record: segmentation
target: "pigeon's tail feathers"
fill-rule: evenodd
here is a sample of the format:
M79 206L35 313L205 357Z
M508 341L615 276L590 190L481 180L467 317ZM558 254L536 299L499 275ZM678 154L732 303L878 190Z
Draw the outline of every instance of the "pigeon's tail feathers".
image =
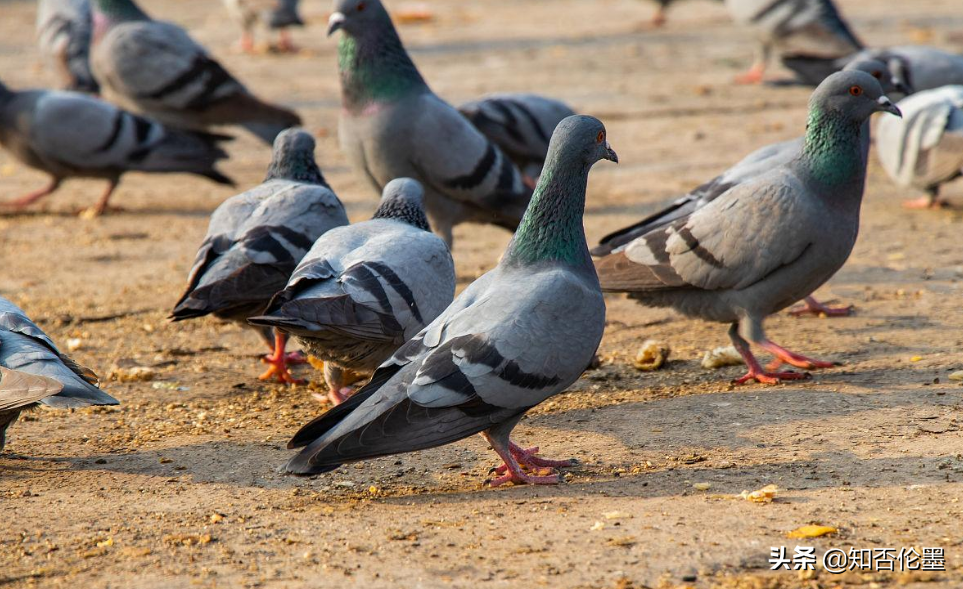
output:
M31 374L17 370L13 370L0 366L0 412L21 408L35 403L46 397L58 394L65 386L52 378Z

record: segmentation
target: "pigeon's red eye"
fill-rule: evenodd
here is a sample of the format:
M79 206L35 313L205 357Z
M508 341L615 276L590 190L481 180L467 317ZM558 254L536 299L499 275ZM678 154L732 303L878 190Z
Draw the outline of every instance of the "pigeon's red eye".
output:
M356 10L359 12L364 11L366 7L366 3L364 2L360 2L357 6Z
M849 90L850 94L853 96L860 96L863 94L863 90L860 86L856 85L853 85Z
M596 139L597 143L602 143L604 139L604 132L602 131L601 130L598 134Z

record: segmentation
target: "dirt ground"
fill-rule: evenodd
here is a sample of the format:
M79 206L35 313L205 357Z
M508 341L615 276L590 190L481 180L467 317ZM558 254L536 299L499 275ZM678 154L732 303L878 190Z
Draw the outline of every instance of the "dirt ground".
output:
M773 387L728 385L741 369L705 370L699 364L704 350L728 344L724 326L698 322L610 295L603 366L536 410L516 430L517 438L551 456L574 456L582 462L559 487L489 489L483 484L496 458L479 437L425 452L348 466L323 477L297 478L279 474L290 434L322 409L306 387L283 388L257 381L259 342L250 332L211 319L171 325L164 319L180 293L210 212L233 191L187 176L126 176L115 198L126 211L88 222L74 212L93 203L104 186L94 181L71 181L37 213L0 217L0 293L18 303L62 345L75 338L75 358L106 376L133 365L153 368L153 381L105 383L121 407L70 412L36 411L14 426L0 464L0 586L13 588L350 587L551 587L614 589L649 587L963 587L963 387L948 375L963 368L961 212L904 212L899 200L912 195L893 187L875 161L870 171L859 243L847 266L818 295L857 306L851 319L795 319L783 313L767 322L772 338L794 349L844 362L806 382ZM707 179L758 146L801 134L809 90L798 87L738 87L730 81L752 58L753 39L730 24L722 7L706 0L682 1L663 30L650 30L651 4L634 0L440 0L428 2L434 21L402 26L401 34L435 92L455 103L492 91L535 91L559 97L606 122L621 165L599 164L591 176L586 225L590 241L635 220L669 198ZM338 151L335 42L324 37L327 2L304 2L310 27L295 34L304 51L298 56L240 56L220 1L154 0L142 2L155 15L179 21L258 94L296 107L319 138L318 161L354 220L366 218L377 203ZM919 42L960 49L960 0L838 0L869 45ZM837 548L944 547L946 573L770 573L770 546ZM14 0L0 5L0 78L14 88L54 84L37 57L33 37L34 2ZM461 288L494 264L510 235L492 227L460 226L455 255ZM224 168L245 188L262 180L270 152L247 135L239 137ZM0 153L0 199L12 198L42 184L42 176ZM648 337L671 344L671 362L655 374L636 371L630 360ZM833 526L838 533L813 540L789 540L786 533L807 523ZM774 503L756 505L737 496L772 483L781 489ZM963 181L946 192L963 206ZM316 381L321 376L304 367L299 373Z

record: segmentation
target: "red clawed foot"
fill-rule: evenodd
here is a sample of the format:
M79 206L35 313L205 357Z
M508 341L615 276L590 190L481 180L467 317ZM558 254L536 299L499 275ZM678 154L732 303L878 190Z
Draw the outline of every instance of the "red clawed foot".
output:
M763 81L764 71L764 66L760 64L755 64L748 71L735 77L735 82L738 84L758 84Z
M840 365L837 363L818 360L806 357L792 352L770 341L765 341L758 344L764 349L776 356L775 360L767 366L767 369L774 370L779 367L783 363L789 364L795 367L809 370L812 369L829 368Z
M735 385L741 385L751 381L755 381L764 384L774 385L786 380L803 380L811 378L811 375L807 373L785 372L770 372L762 371L761 368L755 370L750 368L749 372L744 376L732 381Z
M792 309L788 312L794 316L811 315L819 317L840 317L851 316L855 309L852 305L845 307L830 307L823 304L811 297L807 297L804 301L804 306Z
M498 486L510 482L517 484L557 484L561 478L555 469L575 466L579 463L575 459L559 460L546 459L536 456L540 448L536 447L525 449L509 441L509 450L513 459L507 461L502 465L493 469L493 473L502 475L490 481L491 486Z
M288 356L285 351L287 337L276 331L274 350L272 354L262 357L262 362L269 364L268 370L259 376L259 380L265 381L275 377L280 382L288 384L305 384L304 380L297 379L293 377L287 367L289 363Z
M294 352L289 352L285 354L285 362L290 365L299 365L307 363L307 358L302 352L296 351Z
M938 209L945 208L949 205L947 202L941 199L930 196L918 197L920 198L905 201L901 204L904 208L917 210L926 209Z

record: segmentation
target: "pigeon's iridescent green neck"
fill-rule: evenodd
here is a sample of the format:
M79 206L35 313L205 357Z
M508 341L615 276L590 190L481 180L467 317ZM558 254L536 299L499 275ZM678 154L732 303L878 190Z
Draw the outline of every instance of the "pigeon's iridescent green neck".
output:
M824 112L817 107L813 107L810 112L806 131L804 153L813 176L820 181L829 184L843 184L861 179L865 172L865 163L860 142L861 124L834 112Z
M544 261L556 261L578 266L590 259L585 238L583 219L589 166L554 166L546 165L527 209L505 255L505 263L510 264L532 264Z
M428 91L427 85L408 55L394 29L390 24L377 34L366 33L362 39L343 33L339 42L339 69L341 76L343 105L349 110L358 112L374 102L390 102L409 95Z
M93 7L95 11L105 16L112 22L117 22L141 20L145 20L149 19L148 15L141 10L135 3L130 0L94 0Z

